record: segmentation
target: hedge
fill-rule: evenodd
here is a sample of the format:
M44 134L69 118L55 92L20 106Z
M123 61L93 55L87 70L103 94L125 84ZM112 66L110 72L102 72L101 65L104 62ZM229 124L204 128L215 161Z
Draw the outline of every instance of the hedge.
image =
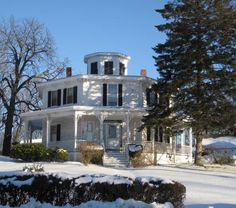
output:
M185 198L186 190L184 185L174 181L163 181L162 179L154 178L146 179L148 178L138 178L133 179L121 176L95 175L85 175L74 178L62 178L52 175L37 174L39 175L3 176L0 177L0 205L19 206L28 202L32 196L34 198L38 201L49 203L58 206L63 206L68 203L74 206L91 200L106 201L114 201L118 198L121 198L125 200L130 198L148 203L155 202L160 203L171 202L176 207L183 207L183 202Z
M29 162L48 161L66 161L68 157L68 152L65 150L60 148L56 148L50 149L52 148L47 148L42 144L32 143L34 144L17 144L12 146L11 150L10 157L17 159L21 159L24 161Z

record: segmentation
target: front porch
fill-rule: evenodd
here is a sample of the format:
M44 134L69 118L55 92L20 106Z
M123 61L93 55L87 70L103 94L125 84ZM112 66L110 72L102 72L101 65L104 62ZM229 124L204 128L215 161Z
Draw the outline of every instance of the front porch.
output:
M48 147L59 147L68 150L70 156L69 160L80 160L78 150L79 142L92 141L102 146L106 152L112 153L120 153L129 158L128 145L131 144L142 144L144 153L151 155L156 163L167 163L190 162L192 161L192 134L191 129L185 130L178 134L172 138L161 138L161 132L158 132L159 136L157 137L154 129L149 130L149 137L146 130L139 132L138 129L141 124L141 120L146 111L138 109L131 111L127 109L119 110L121 109L91 108L82 109L80 108L70 108L66 107L62 110L58 108L47 110L46 114L44 111L29 112L24 114L23 118L25 125L25 142L31 142L28 135L32 135L32 131L39 130L36 128L41 128L42 143Z

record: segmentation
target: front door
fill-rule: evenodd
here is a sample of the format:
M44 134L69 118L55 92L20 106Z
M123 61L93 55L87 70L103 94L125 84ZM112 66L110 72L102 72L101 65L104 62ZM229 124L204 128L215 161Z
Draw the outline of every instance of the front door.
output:
M122 131L121 123L119 122L105 122L104 131L105 129L105 139L106 149L114 150L118 150L120 149L122 145L121 138L121 129Z

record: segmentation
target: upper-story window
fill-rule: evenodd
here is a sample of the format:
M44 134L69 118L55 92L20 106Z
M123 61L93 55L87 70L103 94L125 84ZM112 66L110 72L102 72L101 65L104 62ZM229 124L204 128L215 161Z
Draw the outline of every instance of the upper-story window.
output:
M157 93L151 89L147 89L146 93L147 105L147 106L151 107L155 105L156 103L157 105L157 100L158 102L157 97Z
M68 104L77 103L77 86L75 86L71 88L67 88L63 89L63 104Z
M125 65L123 63L119 63L119 75L124 75L125 73Z
M52 91L48 91L48 107L55 106L60 106L61 104L61 91L59 88L58 90Z
M122 106L122 84L103 84L103 106Z
M93 62L92 64L91 62L91 74L98 74L98 66L97 62Z
M111 61L106 61L104 64L104 74L107 75L112 75L113 73L113 62Z

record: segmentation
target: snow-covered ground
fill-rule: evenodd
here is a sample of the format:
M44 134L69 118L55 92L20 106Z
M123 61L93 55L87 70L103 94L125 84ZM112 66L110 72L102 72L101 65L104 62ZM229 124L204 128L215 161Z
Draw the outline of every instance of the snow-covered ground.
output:
M64 163L42 163L46 172L55 173L65 177L70 177L86 174L97 174L120 175L132 177L143 176L150 176L179 181L185 185L187 189L187 198L185 204L187 208L206 208L210 207L219 208L236 208L236 168L231 166L224 166L224 171L231 170L227 172L218 171L218 167L212 170L208 168L198 168L194 166L187 165L179 167L156 166L152 166L141 168L111 168L93 165L84 166L84 165L78 162L68 162ZM22 168L27 164L25 163L15 162L8 158L0 156L0 175L18 173L22 173ZM109 207L112 205L106 205Z

